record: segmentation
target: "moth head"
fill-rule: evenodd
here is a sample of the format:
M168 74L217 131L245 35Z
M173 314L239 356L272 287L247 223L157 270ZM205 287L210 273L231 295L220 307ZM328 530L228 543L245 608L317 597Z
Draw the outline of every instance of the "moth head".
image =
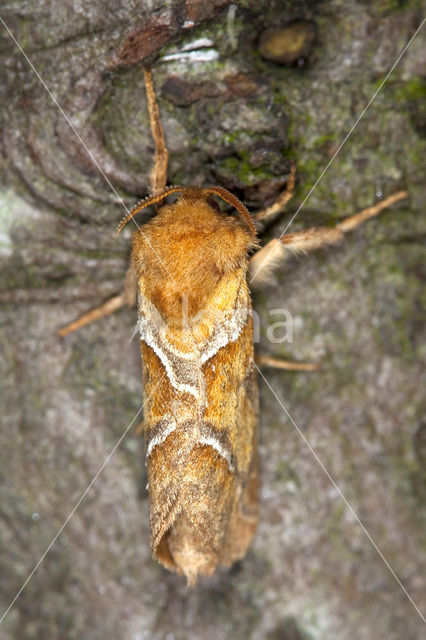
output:
M230 192L222 187L217 186L206 188L176 186L168 187L158 194L144 199L134 206L130 212L125 216L117 227L116 232L119 233L126 224L138 213L149 206L159 203L169 195L178 192L182 193L182 196L191 199L200 199L211 204L212 198L208 196L216 195L236 209L255 237L256 235L256 230L251 216L248 210L243 203Z

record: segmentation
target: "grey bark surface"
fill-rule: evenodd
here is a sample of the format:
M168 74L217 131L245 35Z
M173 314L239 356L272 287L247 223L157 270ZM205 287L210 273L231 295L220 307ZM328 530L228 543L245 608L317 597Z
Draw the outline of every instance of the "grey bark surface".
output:
M137 316L127 308L60 341L58 329L122 290L129 252L130 229L117 238L113 230L124 213L120 197L129 208L146 193L153 152L140 62L152 62L170 159L169 184L219 184L231 190L254 210L271 202L285 183L291 159L297 164L297 194L287 210L266 233L268 239L281 233L421 22L421 2L391 0L368 2L175 1L3 2L0 13L81 138L86 150L4 28L0 32L1 147L0 164L0 382L2 427L0 437L0 603L6 609L142 405L139 341L131 338ZM355 511L417 606L426 614L424 535L426 462L424 307L425 30L420 32L294 221L290 231L336 222L398 189L408 189L409 197L352 234L343 245L289 261L253 298L260 320L260 351L266 355L321 363L318 373L263 370L267 380ZM193 590L151 560L143 443L131 427L0 625L0 640L52 639L207 640L218 638L414 640L424 637L424 623L268 387L261 381L260 459L261 463L261 519L255 542L247 557L230 571L222 571ZM277 63L258 52L268 44L268 31L297 22L313 24L317 37L294 63ZM271 343L268 326L283 319L283 308L293 317L293 341ZM195 53L180 55L184 47L202 38Z

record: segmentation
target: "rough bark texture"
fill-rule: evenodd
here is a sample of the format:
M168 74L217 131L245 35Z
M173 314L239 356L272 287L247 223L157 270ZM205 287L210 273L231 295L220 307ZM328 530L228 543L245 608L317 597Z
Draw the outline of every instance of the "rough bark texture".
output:
M0 12L96 160L126 204L145 194L152 151L140 61L149 57L153 63L170 158L170 183L220 184L231 189L253 209L269 202L284 184L291 157L298 166L298 193L287 212L268 233L276 236L301 202L421 21L420 1L345 2L191 1L12 1L2 4ZM291 230L334 222L400 188L407 188L411 197L350 236L344 245L287 264L253 300L262 320L260 348L266 354L321 362L319 373L290 373L265 370L267 379L353 507L417 605L426 612L424 539L426 436L422 395L425 386L422 290L425 127L425 42L420 33L300 212ZM1 407L0 473L1 603L5 610L141 405L141 366L137 340L130 341L136 312L126 309L60 342L57 329L121 290L129 252L129 235L115 238L113 230L123 213L120 203L4 28L0 36L2 127L0 167ZM260 450L262 474L261 523L253 548L241 564L189 592L181 580L150 560L146 483L141 439L128 432L0 626L0 640L60 639L207 640L211 638L413 640L424 636L424 624L266 385L262 385ZM317 36L296 62L286 66L261 57L258 46L268 38L267 29L284 27L295 21L314 24ZM267 324L279 320L270 310L286 308L295 318L293 343L271 344L266 337ZM201 37L213 41L197 59L163 59Z

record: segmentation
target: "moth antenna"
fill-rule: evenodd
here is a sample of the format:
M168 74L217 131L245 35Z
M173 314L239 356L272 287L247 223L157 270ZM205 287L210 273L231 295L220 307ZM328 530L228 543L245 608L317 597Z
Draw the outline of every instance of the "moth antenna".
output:
M219 186L203 189L203 193L209 193L214 194L218 196L237 210L245 220L251 231L256 237L257 233L252 218L248 210L243 203L230 192L224 188Z
M187 189L187 187L176 186L168 187L158 194L153 196L148 196L135 205L127 215L123 218L119 224L116 229L116 233L119 233L122 229L137 213L141 211L145 208L162 200L169 195L178 191L183 191Z
M159 202L169 195L178 191L190 193L198 191L205 195L210 194L216 195L233 207L240 213L246 222L253 234L257 235L255 227L251 216L248 210L243 203L230 192L224 188L218 186L202 189L192 187L176 186L166 187L161 193L156 195L147 197L135 205L131 210L122 220L115 231L119 233L126 224L139 212L151 205Z

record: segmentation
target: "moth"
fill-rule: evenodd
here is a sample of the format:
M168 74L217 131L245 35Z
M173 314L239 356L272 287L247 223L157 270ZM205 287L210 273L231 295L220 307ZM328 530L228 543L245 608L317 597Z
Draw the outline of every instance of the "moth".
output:
M219 566L228 567L245 555L255 533L258 517L258 476L257 453L258 391L257 368L263 364L289 369L315 370L314 363L291 363L271 358L254 359L252 312L248 274L265 274L297 250L305 252L339 242L345 234L407 194L401 191L330 228L320 227L285 235L259 248L256 227L271 220L282 210L294 192L295 168L291 171L286 188L274 204L252 216L237 198L221 186L207 188L166 186L168 158L151 71L144 71L151 127L156 146L154 165L151 175L151 196L137 204L121 222L117 232L148 207L156 207L156 214L133 234L131 261L125 292L60 331L62 337L90 322L138 299L138 323L143 364L143 383L145 396L143 430L145 434L150 506L151 544L154 557L167 568L184 576L194 586L200 576L211 576ZM221 212L215 197L227 203L233 210ZM166 198L177 194L177 201L167 203Z

